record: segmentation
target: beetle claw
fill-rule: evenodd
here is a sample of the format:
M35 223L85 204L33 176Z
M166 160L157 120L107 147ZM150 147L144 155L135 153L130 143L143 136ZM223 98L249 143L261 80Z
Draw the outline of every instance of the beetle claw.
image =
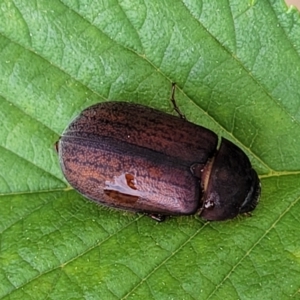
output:
M158 222L161 222L165 221L166 217L165 215L157 214L145 214L148 216L152 219Z

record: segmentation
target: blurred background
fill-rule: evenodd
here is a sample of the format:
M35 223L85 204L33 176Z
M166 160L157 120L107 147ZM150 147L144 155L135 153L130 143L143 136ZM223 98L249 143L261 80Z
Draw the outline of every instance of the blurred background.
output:
M300 10L300 0L286 0L286 3L289 5L294 5L296 7Z

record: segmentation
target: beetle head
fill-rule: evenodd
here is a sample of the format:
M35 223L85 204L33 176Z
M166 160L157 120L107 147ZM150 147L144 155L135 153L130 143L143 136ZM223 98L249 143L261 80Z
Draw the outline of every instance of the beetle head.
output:
M226 139L223 138L219 149L212 161L208 163L202 174L201 182L203 183L203 190L202 207L200 213L203 218L209 220L224 220L233 218L242 213L247 213L253 210L256 206L258 202L260 193L260 182L256 172L252 169L250 161L244 152L238 147Z

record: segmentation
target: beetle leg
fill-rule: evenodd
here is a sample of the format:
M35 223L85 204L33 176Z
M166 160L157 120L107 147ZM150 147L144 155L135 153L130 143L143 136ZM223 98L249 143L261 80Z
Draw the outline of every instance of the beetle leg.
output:
M58 153L58 150L60 138L59 139L59 140L55 142L55 144L53 146L56 152Z
M171 99L170 99L172 103L174 109L178 114L180 118L186 120L186 117L185 116L180 110L176 103L175 97L175 93L176 83L172 83L172 86Z
M241 213L246 217L252 217L253 216L251 211L249 212Z
M152 219L158 222L161 222L165 221L166 217L165 215L157 214L145 214L148 216Z

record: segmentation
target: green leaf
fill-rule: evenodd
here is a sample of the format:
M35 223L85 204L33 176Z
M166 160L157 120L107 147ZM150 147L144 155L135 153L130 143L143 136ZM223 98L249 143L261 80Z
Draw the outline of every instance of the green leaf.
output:
M300 242L299 238L300 204L300 21L298 10L288 9L282 0L233 1L217 0L150 1L44 0L0 0L0 196L0 299L284 299L300 296ZM171 218L163 223L157 223L144 216L108 209L90 202L71 189L63 177L53 145L69 122L84 108L95 103L108 100L124 100L147 105L174 114L169 100L172 81L177 83L176 99L179 107L190 121L203 125L230 139L247 153L260 176L262 184L261 200L252 217L242 217L226 222L204 222L196 216Z

